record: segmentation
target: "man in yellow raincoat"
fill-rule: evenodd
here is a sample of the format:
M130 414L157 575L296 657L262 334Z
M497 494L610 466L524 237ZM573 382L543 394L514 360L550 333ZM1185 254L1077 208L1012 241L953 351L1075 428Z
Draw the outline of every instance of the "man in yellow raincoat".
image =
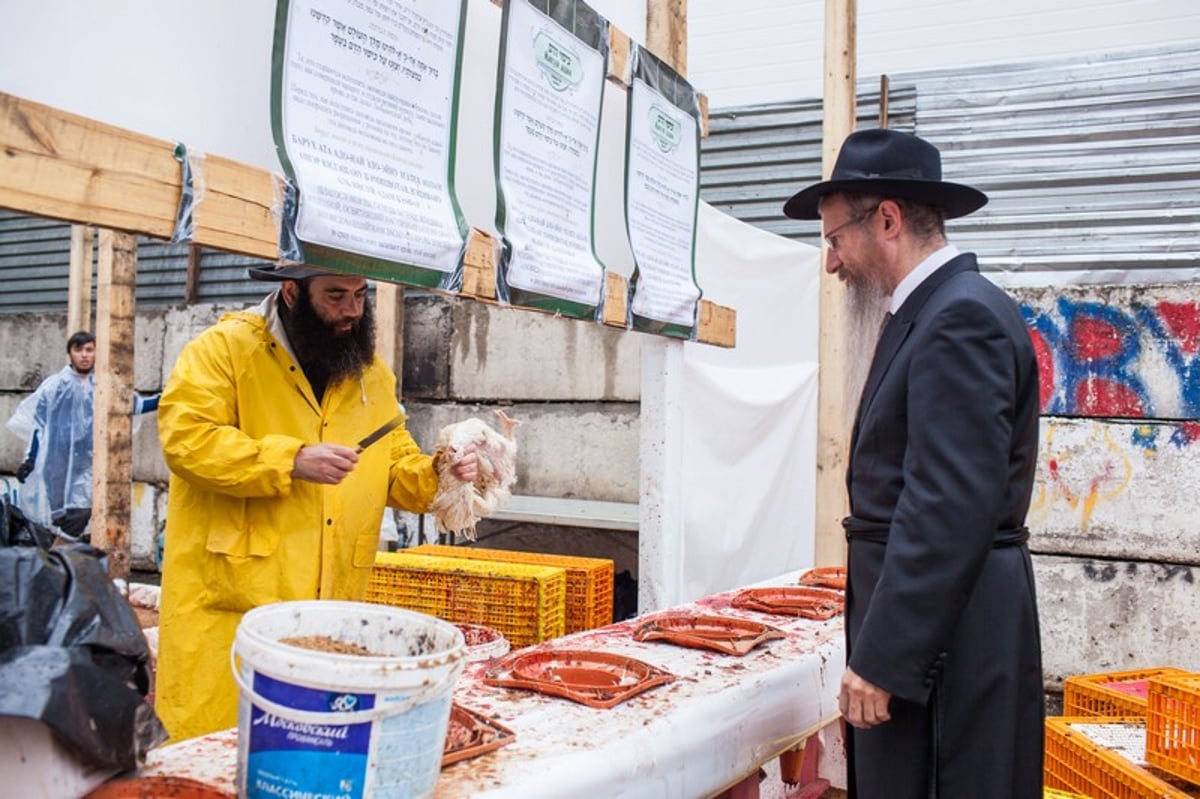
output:
M250 269L252 278L281 281L279 288L254 309L228 314L186 346L172 370L159 406L159 429L166 461L171 471L163 569L155 708L174 740L183 739L236 725L238 692L231 676L230 650L242 613L257 606L282 600L363 599L374 558L385 505L424 513L436 493L438 481L432 458L423 454L403 425L358 454L354 444L399 413L395 376L373 352L374 327L364 279L300 266ZM475 454L466 452L454 465L454 478L473 482L476 471Z

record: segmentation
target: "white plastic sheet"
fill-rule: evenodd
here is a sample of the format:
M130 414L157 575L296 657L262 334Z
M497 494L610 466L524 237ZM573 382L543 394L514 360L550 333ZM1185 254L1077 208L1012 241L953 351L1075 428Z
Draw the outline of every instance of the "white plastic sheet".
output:
M643 508L642 549L639 602L644 610L668 606L766 578L783 570L813 565L816 452L819 250L754 228L701 204L696 271L706 297L737 311L737 347L728 349L694 343L645 345L682 348L682 358L664 357L644 369L643 412L643 471L643 487L649 486L651 508ZM661 435L668 457L654 458L655 442L645 439ZM659 387L656 368L667 372ZM649 404L664 403L665 411Z

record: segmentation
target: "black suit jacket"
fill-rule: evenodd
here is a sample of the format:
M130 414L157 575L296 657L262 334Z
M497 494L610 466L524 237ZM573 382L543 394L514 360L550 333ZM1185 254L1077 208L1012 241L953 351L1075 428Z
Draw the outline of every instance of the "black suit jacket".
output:
M869 731L880 752L897 752L916 739L930 748L915 750L911 760L939 759L939 745L969 748L981 735L988 743L977 752L960 753L956 761L964 779L990 780L994 771L1007 773L991 793L976 792L976 784L942 774L933 781L957 785L955 796L1025 796L1027 791L1012 780L1040 781L1042 689L1036 603L1027 546L995 547L997 541L1022 531L1035 473L1039 403L1036 358L1027 328L1013 299L978 272L974 255L962 253L920 284L883 330L863 393L853 435L847 478L851 506L847 622L848 664L862 677L914 706L911 713L899 712L893 699L893 721ZM905 796L903 773L888 773L877 786L887 796ZM938 710L933 740L926 708L936 693ZM993 706L998 714L1002 729L988 727ZM937 774L937 765L913 763L914 768ZM1025 736L1028 746L1010 741Z

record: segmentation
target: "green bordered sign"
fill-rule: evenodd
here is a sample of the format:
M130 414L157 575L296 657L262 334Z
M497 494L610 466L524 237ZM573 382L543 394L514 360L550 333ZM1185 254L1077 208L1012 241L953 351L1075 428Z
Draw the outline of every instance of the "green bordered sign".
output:
M634 329L694 340L701 290L695 279L694 259L699 195L699 173L700 112L698 94L687 81L639 45L632 54L632 83L628 96L625 208L626 224L636 268L630 282L628 324Z
M310 0L278 0L272 70L272 127L281 162L290 184L284 203L280 250L282 259L413 285L458 290L468 229L454 191L454 173L458 96L467 0L377 0L333 3Z
M496 225L502 239L496 291L502 301L580 318L602 318L606 269L594 252L595 184L601 109L608 54L608 22L580 0L511 0L504 5L494 136L497 195Z

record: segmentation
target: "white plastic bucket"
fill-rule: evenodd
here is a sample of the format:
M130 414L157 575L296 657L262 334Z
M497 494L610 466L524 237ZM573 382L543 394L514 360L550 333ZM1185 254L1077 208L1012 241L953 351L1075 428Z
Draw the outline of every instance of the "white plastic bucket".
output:
M371 797L431 797L438 778L455 684L465 664L463 634L451 624L425 614L366 603L331 601L297 601L266 605L247 612L239 625L231 654L235 679L240 687L238 742L238 795L250 799L294 796L327 799L367 799ZM279 643L292 636L322 636L366 648L373 656L330 653Z

